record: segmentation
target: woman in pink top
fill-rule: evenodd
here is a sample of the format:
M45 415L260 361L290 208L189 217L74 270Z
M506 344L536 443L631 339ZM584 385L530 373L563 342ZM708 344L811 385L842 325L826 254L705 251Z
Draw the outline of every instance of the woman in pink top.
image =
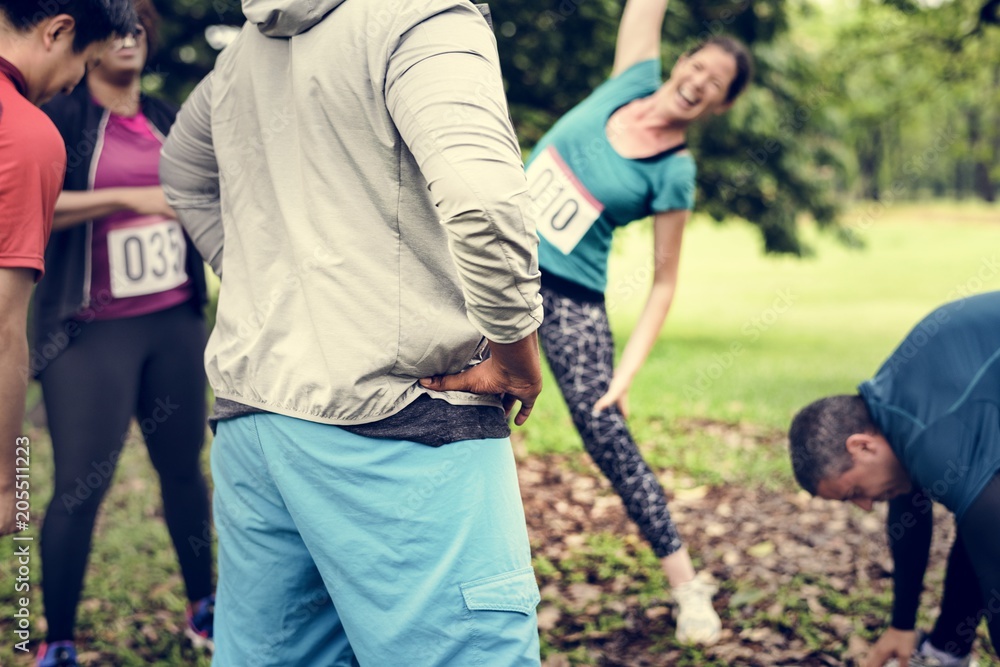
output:
M97 509L110 483L133 416L137 421L161 484L166 524L176 549L189 601L187 633L198 644L211 643L213 603L212 554L201 538L209 525L209 500L200 462L205 426L205 380L201 361L205 342L203 269L201 261L166 203L158 179L159 151L177 109L140 93L140 80L159 20L149 0L136 0L141 26L136 34L115 41L73 94L59 97L45 107L67 144L66 186L56 205L53 236L46 254L47 265L60 267L41 281L35 300L36 332L32 369L41 381L54 453L55 487L41 535L43 591L48 634L37 663L46 667L75 665L74 626Z

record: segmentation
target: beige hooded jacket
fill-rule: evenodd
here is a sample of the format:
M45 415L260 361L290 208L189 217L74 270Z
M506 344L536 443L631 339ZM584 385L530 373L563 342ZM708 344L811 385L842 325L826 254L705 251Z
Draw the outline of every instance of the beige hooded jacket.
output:
M330 424L366 423L392 415L426 391L416 383L421 377L458 372L481 359L483 336L503 344L518 341L537 329L542 318L534 223L527 216L526 186L519 148L507 112L494 37L479 11L468 0L243 0L248 22L185 104L163 150L161 177L167 196L199 250L223 277L216 324L206 351L207 375L217 396L277 413ZM499 404L496 397L453 392L435 395L458 404Z

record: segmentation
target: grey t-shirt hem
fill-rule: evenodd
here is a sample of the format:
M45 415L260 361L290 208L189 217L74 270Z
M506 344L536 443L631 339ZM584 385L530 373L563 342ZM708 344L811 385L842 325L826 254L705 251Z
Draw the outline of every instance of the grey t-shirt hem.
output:
M434 447L461 441L472 440L507 438L511 433L509 425L501 409L494 406L468 405L456 405L423 394L400 411L379 421L357 425L342 425L337 427L363 437L412 441ZM218 422L252 414L262 414L268 411L224 398L217 398L208 424L215 433Z

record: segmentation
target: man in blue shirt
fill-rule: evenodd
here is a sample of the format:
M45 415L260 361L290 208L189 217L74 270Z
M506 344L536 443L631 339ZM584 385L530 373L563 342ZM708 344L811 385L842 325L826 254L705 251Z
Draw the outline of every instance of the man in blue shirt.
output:
M859 385L859 395L826 397L804 408L794 419L789 434L793 470L801 486L815 496L851 502L868 511L876 501L896 500L889 514L888 530L896 563L894 623L874 647L865 667L880 667L894 656L905 667L916 644L912 613L899 606L916 611L929 536L920 539L924 549L902 548L907 534L926 524L932 503L938 501L955 514L959 536L951 560L965 561L948 569L974 571L979 590L978 609L965 624L973 635L979 616L986 618L994 648L1000 640L1000 380L1000 291L966 298L938 308L916 325L873 378Z

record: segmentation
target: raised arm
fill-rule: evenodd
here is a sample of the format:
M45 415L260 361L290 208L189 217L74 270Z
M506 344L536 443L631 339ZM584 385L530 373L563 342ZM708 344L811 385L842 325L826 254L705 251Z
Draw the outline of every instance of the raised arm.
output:
M638 62L660 57L660 44L663 23L669 0L627 0L619 26L612 76L616 76Z
M211 106L212 74L210 73L198 85L184 104L162 149L160 167L160 177L167 203L176 211L178 219L205 261L209 263L216 274L221 275L224 240L224 231L221 213L219 173L212 139L211 122Z
M654 214L654 273L653 282L643 310L626 346L606 394L595 403L593 410L598 412L616 404L627 418L628 412L628 391L632 382L646 360L658 337L675 295L678 274L680 253L684 228L691 211L678 209Z

